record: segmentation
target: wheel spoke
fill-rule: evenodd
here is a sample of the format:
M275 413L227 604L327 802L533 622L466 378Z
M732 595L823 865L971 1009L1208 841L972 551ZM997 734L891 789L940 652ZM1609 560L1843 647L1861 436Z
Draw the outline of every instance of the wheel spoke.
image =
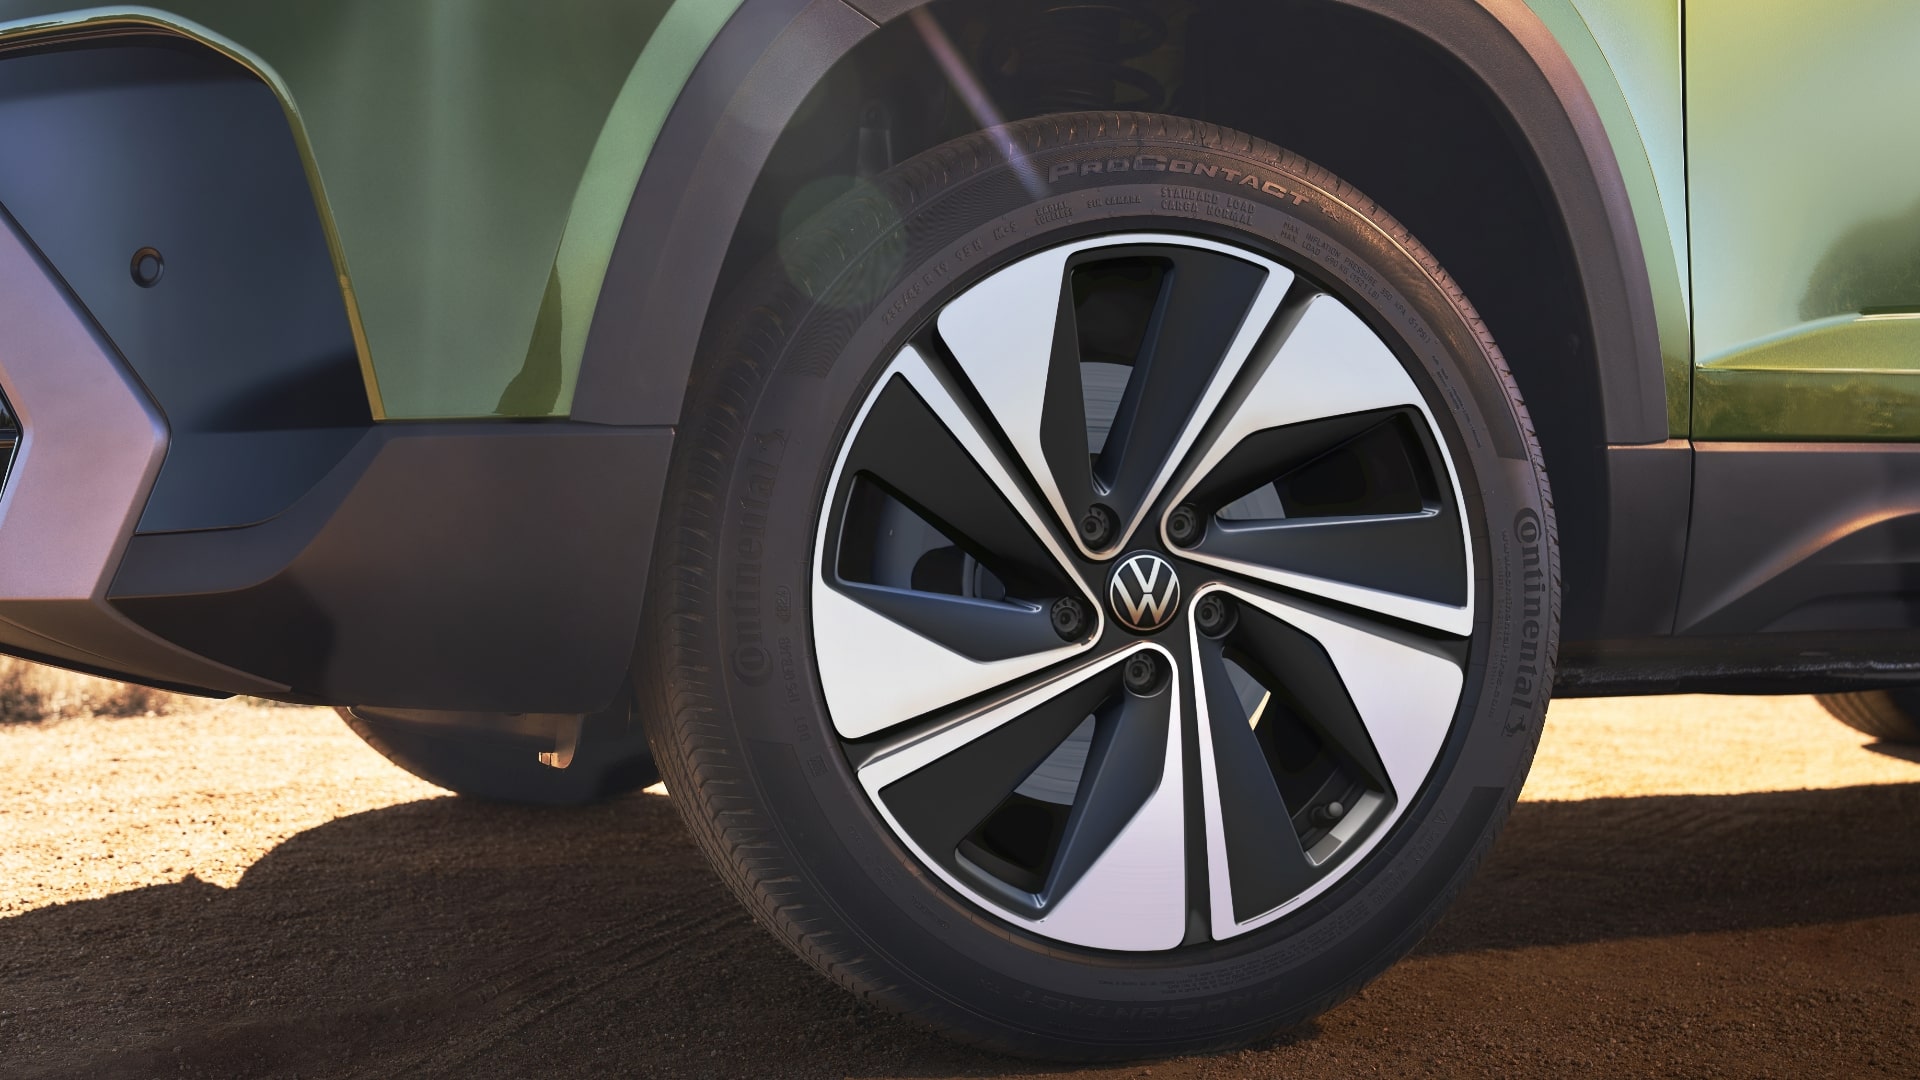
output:
M1172 663L1164 651L1145 646L1082 666L1008 700L929 728L924 734L872 757L859 768L860 781L889 820L943 878L1060 940L1096 948L1151 950L1175 947L1185 934L1185 882L1173 868L1184 864L1184 847L1177 683L1144 699L1122 690L1119 668L1130 655L1148 650ZM1077 777L1072 777L1071 808L1055 807L1062 825L1049 841L1047 864L1030 883L1008 883L981 866L995 855L973 843L987 822L1007 808L1063 743L1091 728Z
M1045 251L994 275L950 303L938 320L939 334L1061 522L1089 556L1115 551L1137 527L1166 480L1165 462L1180 455L1197 430L1191 418L1209 410L1226 384L1217 374L1238 369L1276 313L1294 275L1282 267L1224 246L1194 240L1143 235L1117 237ZM1081 539L1076 525L1096 502L1115 514L1111 539L1091 546Z
M1056 904L1070 897L1102 858L1115 851L1115 842L1169 776L1168 745L1179 737L1171 721L1176 708L1173 691L1167 690L1147 698L1124 694L1106 723L1097 724L1077 794L1048 882L1048 903ZM1180 853L1178 848L1149 851L1150 859L1163 870L1179 865ZM1142 846L1152 850L1156 845L1150 841ZM1169 787L1178 789L1178 776Z
M1114 695L1113 669L1109 667L1090 676L1069 679L991 710L972 720L937 732L927 743L913 745L906 752L881 757L862 771L863 782L869 783L899 825L934 858L947 861L971 831L989 816L1049 754ZM889 766L896 769L928 754L935 755L894 779L884 779Z
M1240 602L1238 621L1222 641L1195 636L1192 657L1205 682L1200 731L1213 932L1220 939L1254 928L1318 894L1335 859L1348 863L1369 848L1406 807L1433 766L1453 718L1463 680L1462 667L1451 655L1417 638L1248 590L1224 587L1217 590Z
M1290 815L1241 704L1218 642L1198 640L1194 655L1202 683L1201 726L1202 780L1208 829L1212 920L1219 938L1219 928L1233 926L1274 907L1311 885L1314 876Z
M1415 384L1389 349L1357 316L1331 296L1316 296L1291 331L1253 362L1232 400L1215 419L1177 500L1194 507L1206 520L1204 538L1186 551L1192 559L1257 579L1456 635L1468 635L1472 626L1467 538L1459 512L1458 481ZM1238 505L1254 507L1235 519L1215 518L1236 496L1259 495Z
M1194 556L1257 577L1458 633L1465 632L1455 611L1466 606L1466 584L1462 576L1461 529L1452 513L1431 512L1401 516L1359 517L1319 521L1253 523L1217 528Z
M1057 587L1073 578L1062 557L1020 512L1028 503L976 430L954 431L953 422L969 420L923 362L918 367L928 378L913 378L914 353L903 357L902 369L885 380L842 464L838 508L848 509L861 480L871 481L973 557L995 570L1010 585ZM842 561L863 555L860 538L843 534L839 550ZM948 411L936 408L944 397ZM874 522L883 529L893 522Z
M1465 607L1464 533L1438 449L1418 411L1406 408L1355 414L1267 429L1244 439L1186 495L1186 504L1213 520L1192 553L1233 564L1268 568L1453 607Z
M1036 604L999 602L906 589L840 581L839 590L858 603L962 655L978 661L998 661L1061 649L1062 643L1045 608Z
M1036 509L948 381L910 346L886 373L839 465L828 525L822 533L813 603L816 653L836 728L844 738L863 738L1010 683L1088 648L1104 621ZM1047 607L1061 596L1077 599L1085 615L1085 632L1068 642L1053 631ZM921 538L899 552L887 544L917 530Z
M1429 773L1453 720L1465 676L1461 661L1445 647L1382 624L1371 624L1336 611L1227 585L1223 591L1318 645L1332 669L1314 674L1310 657L1295 643L1286 667L1279 672L1365 772L1377 771L1397 799L1411 798ZM1351 714L1341 709L1337 696L1343 692L1351 706ZM1374 756L1363 755L1369 743Z

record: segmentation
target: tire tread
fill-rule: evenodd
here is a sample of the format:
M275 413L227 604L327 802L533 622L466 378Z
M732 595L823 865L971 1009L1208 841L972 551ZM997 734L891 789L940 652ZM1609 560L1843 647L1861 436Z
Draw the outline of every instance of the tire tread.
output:
M1875 690L1816 695L1816 699L1832 716L1861 733L1889 742L1920 745L1920 691L1906 690Z

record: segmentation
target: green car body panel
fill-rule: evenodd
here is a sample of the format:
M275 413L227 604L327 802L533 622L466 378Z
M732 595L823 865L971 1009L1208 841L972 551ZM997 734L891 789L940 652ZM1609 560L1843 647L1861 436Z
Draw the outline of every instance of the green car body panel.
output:
M1907 440L1920 438L1920 133L1920 7L1906 0L1839 0L1813 8L1782 2L1688 0L1688 138L1695 296L1695 438L1721 440Z
M1688 434L1692 360L1689 306L1684 98L1681 59L1681 0L1527 0L1567 54L1594 101L1627 186L1653 292L1667 397L1669 435L1682 439Z
M397 4L375 0L270 5L241 0L183 0L168 7L72 7L45 0L0 0L0 41L111 24L165 26L208 43L252 67L282 95L308 160L359 342L374 414L381 419L567 416L616 235L657 134L693 68L741 0L582 0L572 3ZM1666 385L1669 435L1707 439L1900 439L1920 434L1920 319L1920 232L1920 141L1886 137L1920 122L1920 71L1898 60L1920 31L1920 12L1900 0L1844 0L1810 20L1785 6L1693 0L1528 0L1590 92L1627 186L1653 292ZM1776 151L1782 126L1794 130L1795 154Z
M1920 130L1920 68L1909 62L1920 36L1920 9L1902 0L1841 0L1812 14L1798 5L1718 0L1529 0L1579 71L1605 124L1631 198L1654 294L1667 385L1670 434L1704 440L1905 440L1920 438L1920 140L1898 134Z
M108 25L160 25L207 42L255 69L281 94L310 154L315 186L334 233L336 258L359 328L376 416L394 419L566 415L605 267L649 149L688 74L734 9L738 0L621 0L423 3L364 0L269 4L250 0L180 0L164 10L144 7L75 8L42 0L0 0L0 41Z
M395 419L568 414L588 330L622 217L664 119L701 54L740 4L738 0L595 0L579 3L395 4L372 0L270 6L242 0L183 0L168 7L71 8L44 0L0 0L0 40L113 24L165 26L206 42L256 69L281 95L306 147L361 345L376 416ZM1686 249L1679 105L1678 12L1674 0L1529 0L1590 87L1627 181L1655 291L1673 434L1684 434L1687 409Z

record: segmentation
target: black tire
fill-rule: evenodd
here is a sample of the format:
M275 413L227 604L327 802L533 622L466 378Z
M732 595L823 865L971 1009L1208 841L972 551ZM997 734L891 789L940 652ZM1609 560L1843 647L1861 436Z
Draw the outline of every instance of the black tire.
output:
M1920 745L1920 688L1895 689L1818 695L1817 700L1833 716L1861 733L1889 742Z
M1528 771L1545 711L1558 632L1559 576L1551 497L1530 422L1497 347L1462 293L1407 231L1354 189L1294 154L1213 125L1139 113L1047 117L956 140L911 160L829 207L793 236L717 317L697 363L664 508L647 623L637 658L643 712L668 788L716 870L761 922L811 964L858 996L964 1040L1024 1056L1079 1060L1139 1058L1233 1047L1298 1024L1342 1001L1409 951L1440 915L1494 839ZM822 503L855 412L900 344L966 285L1011 260L1073 238L1142 228L1206 237L1271 255L1366 317L1422 389L1458 469L1471 543L1472 628L1459 703L1432 770L1391 832L1337 884L1279 920L1239 936L1150 953L1103 952L1047 941L979 907L926 869L894 835L860 787L826 705L812 637L809 590Z
M552 740L492 731L464 729L341 708L336 710L350 729L389 761L420 779L459 795L485 801L545 805L582 805L628 793L656 782L660 778L633 710L631 695L624 690L616 706L585 718L572 760L563 770L540 762L539 754L554 748Z

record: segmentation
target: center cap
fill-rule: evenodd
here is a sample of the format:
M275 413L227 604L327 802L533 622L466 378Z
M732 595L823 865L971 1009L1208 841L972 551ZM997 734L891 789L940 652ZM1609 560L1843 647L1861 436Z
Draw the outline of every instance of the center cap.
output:
M1111 572L1108 589L1109 604L1115 618L1123 625L1137 632L1150 633L1160 630L1171 622L1179 606L1181 593L1177 574L1172 566L1159 555L1144 551L1126 555Z

